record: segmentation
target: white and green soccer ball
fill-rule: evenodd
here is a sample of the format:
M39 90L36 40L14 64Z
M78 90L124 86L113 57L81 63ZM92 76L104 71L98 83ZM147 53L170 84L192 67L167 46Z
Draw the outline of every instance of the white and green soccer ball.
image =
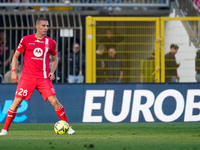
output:
M69 124L66 122L61 120L57 122L56 122L54 126L54 130L56 133L57 134L66 134L68 132L69 128Z

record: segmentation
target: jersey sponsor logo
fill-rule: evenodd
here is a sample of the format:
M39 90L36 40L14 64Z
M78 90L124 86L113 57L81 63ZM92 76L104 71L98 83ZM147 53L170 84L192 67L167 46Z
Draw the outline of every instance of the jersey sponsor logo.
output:
M33 52L34 56L39 57L41 57L43 54L43 50L40 48L35 48Z
M36 40L34 41L37 43L44 43L44 41Z
M35 43L29 43L29 45L35 45Z
M43 60L43 58L39 58L31 57L31 59L38 60Z

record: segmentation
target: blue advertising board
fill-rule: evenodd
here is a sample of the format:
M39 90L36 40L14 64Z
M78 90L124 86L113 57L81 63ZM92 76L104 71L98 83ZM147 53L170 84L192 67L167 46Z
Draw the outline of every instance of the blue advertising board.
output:
M93 122L97 123L118 122L200 122L200 84L188 83L186 84L54 84L58 99L64 107L70 123L84 123ZM36 89L29 101L23 101L18 110L14 123L53 123L59 120L52 105L48 101L44 101L42 97ZM4 123L6 118L7 112L13 101L17 84L0 84L0 123Z

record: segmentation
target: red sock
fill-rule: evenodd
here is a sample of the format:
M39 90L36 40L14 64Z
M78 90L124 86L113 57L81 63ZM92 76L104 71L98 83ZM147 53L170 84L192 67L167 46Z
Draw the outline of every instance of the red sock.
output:
M65 121L69 124L65 111L63 106L59 107L61 108L55 110L57 115L60 119L61 120Z
M6 121L4 126L4 130L7 130L8 131L11 124L15 117L17 113L17 111L13 111L10 109L9 108L7 115Z

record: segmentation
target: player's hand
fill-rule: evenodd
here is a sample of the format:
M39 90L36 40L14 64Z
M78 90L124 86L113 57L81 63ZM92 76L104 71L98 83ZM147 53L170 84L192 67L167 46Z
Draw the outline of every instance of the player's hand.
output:
M54 80L55 78L54 73L50 72L48 75L48 77L51 79L49 80Z
M12 72L11 79L16 83L18 83L18 76L16 72L14 72L16 71Z

